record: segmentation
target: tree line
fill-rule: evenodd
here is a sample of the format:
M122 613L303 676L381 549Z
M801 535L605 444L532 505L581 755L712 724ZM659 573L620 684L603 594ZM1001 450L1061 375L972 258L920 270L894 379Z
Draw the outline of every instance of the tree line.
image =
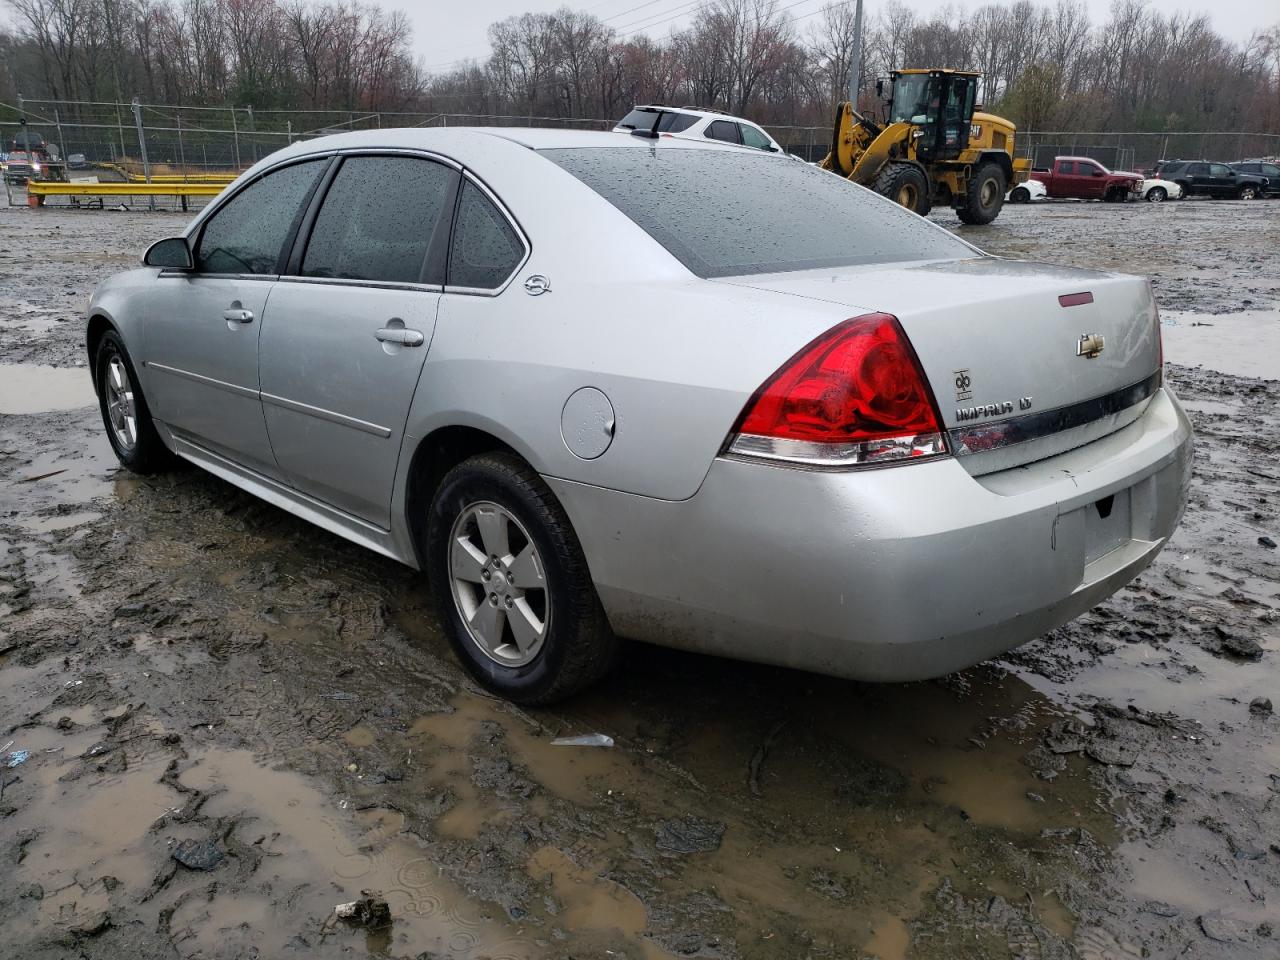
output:
M261 109L347 110L618 119L635 103L691 104L728 110L771 125L826 125L846 89L853 49L853 2L833 0L816 9L795 0L705 0L699 6L668 0L604 18L571 8L512 16L489 26L489 55L429 65L414 59L406 14L350 0L7 0L15 27L0 36L0 99L12 102L15 94L69 100L128 100L185 105L249 105ZM896 66L945 66L981 70L983 105L1031 129L1152 130L1237 130L1280 134L1280 23L1258 30L1244 43L1231 42L1213 29L1207 16L1162 11L1140 0L1115 0L1107 20L1095 24L1074 0L998 2L967 9L947 5L924 17L896 0L868 4L861 49L860 105L875 109L874 80ZM645 31L691 12L687 25L655 40Z

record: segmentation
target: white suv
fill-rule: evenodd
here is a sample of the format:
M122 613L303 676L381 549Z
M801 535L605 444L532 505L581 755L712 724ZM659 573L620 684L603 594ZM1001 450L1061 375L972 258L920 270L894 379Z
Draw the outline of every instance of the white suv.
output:
M655 130L658 135L694 140L709 139L785 155L785 150L760 127L748 121L718 112L691 108L678 108L659 105L641 105L636 107L613 128L614 132L629 133L639 130Z

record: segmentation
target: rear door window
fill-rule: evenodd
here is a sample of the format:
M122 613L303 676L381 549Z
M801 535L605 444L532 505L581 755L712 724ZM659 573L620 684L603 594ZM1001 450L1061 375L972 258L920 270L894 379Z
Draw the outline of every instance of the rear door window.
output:
M463 184L450 249L447 284L452 287L490 290L502 286L523 260L526 249L518 234L504 215L474 182L467 180Z
M1209 169L1210 175L1216 177L1227 177L1231 176L1232 172L1225 164L1210 164Z
M756 152L669 148L658 150L636 142L633 149L605 148L550 149L541 152L610 202L699 277L721 277L875 263L977 257L977 251L947 232L869 190L804 163L779 163L774 157Z
M310 277L405 283L442 283L444 278L423 276L427 252L453 190L456 173L447 166L422 158L397 156L356 156L345 159L325 196L302 261L301 275Z
M1074 175L1075 171L1075 163L1068 161L1060 161L1058 165L1058 173L1064 175Z
M267 174L237 193L213 213L203 227L195 252L195 267L198 272L218 274L255 274L268 275L277 273L283 245L293 233L302 214L304 205L329 158L323 158L291 165Z
M768 151L773 151L773 144L765 134L757 128L748 124L740 124L741 138L744 145L757 149Z
M730 121L722 120L716 120L709 124L705 134L707 138L736 144L741 142L738 125Z

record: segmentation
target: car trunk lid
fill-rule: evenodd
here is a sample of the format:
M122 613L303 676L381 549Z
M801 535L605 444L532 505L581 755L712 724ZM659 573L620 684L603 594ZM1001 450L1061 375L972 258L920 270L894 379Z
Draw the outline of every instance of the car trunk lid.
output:
M933 391L955 452L962 455L984 454L969 465L976 473L1018 465L1091 441L1129 423L1156 385L1160 359L1159 332L1149 284L1141 278L988 257L970 259L821 270L733 278L723 281L837 303L849 309L849 316L881 310L897 317L911 341Z

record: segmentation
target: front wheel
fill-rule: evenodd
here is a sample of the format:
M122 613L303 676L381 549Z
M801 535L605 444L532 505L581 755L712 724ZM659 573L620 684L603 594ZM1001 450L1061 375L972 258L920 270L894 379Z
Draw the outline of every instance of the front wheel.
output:
M889 162L877 176L873 186L875 190L902 206L922 216L926 216L930 211L932 204L928 180L924 173L914 164L899 162Z
M1166 189L1162 187L1153 187L1147 192L1146 199L1149 202L1162 202L1166 200L1168 195Z
M1251 185L1246 185L1241 187L1238 194L1239 199L1244 200L1253 200L1257 198L1258 194L1257 188Z
M427 567L445 631L458 658L481 684L514 702L531 705L547 704L566 698L600 679L612 667L618 648L597 595L580 544L561 505L535 471L512 453L492 453L475 456L454 467L444 478L432 502L426 530Z
M1008 198L1010 202L1017 203L1026 203L1030 201L1030 192L1026 187L1018 186L1011 191Z
M121 463L135 473L144 474L156 473L172 466L174 459L158 434L126 348L115 330L107 330L99 342L93 359L96 385L103 422L111 445Z
M987 163L978 167L968 184L960 204L956 208L959 219L964 223L978 225L989 224L997 217L1003 205L1006 180L1002 169L997 163Z

